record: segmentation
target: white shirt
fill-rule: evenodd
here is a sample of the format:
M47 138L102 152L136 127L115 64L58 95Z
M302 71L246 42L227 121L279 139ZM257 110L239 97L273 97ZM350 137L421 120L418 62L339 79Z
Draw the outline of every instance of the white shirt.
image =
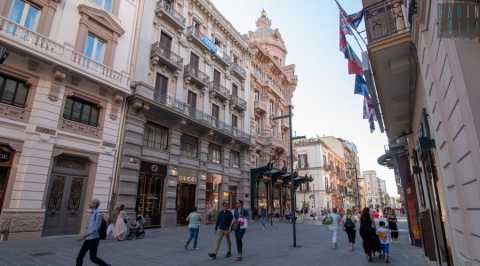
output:
M340 220L340 215L336 213L333 213L329 214L329 217L331 217L332 221L333 222L329 225L329 229L332 230L337 230L338 228L338 227Z

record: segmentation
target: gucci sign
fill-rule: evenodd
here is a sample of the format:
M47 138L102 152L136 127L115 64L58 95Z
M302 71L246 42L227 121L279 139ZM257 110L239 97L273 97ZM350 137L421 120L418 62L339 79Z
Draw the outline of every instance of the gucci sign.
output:
M11 152L5 149L4 151L4 149L0 149L0 162L8 162L10 160Z
M193 176L178 176L178 181L179 183L196 184L197 182L197 177Z

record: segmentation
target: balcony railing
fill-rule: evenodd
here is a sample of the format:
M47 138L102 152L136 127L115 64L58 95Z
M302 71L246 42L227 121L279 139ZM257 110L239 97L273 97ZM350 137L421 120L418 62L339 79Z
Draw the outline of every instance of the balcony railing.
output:
M235 74L239 77L244 80L245 79L247 74L245 69L237 63L233 63L231 68L234 74Z
M155 95L155 101L165 108L169 110L183 115L202 125L207 127L212 128L224 134L235 138L247 143L250 143L250 135L247 133L226 123L226 122L219 120L216 118L195 108L184 102L178 100L173 97L165 95Z
M254 106L255 112L262 113L262 114L267 112L267 102L263 100L255 100L254 102Z
M153 64L157 64L161 62L168 66L169 67L175 70L181 70L182 68L183 62L183 58L178 55L170 50L164 49L166 48L161 47L160 42L157 42L152 45L151 55L152 61Z
M231 95L230 100L233 105L238 109L242 111L246 109L247 104L246 100L243 99L236 95Z
M214 58L218 60L221 63L228 67L229 66L232 64L232 58L225 52L218 51L218 52L214 54Z
M159 0L157 3L156 12L157 14L162 13L165 15L173 22L183 29L184 27L185 29L185 24L186 20L184 16L183 16L178 12L177 12L172 4L168 2L163 0Z
M83 74L83 76L90 77L96 80L104 83L115 88L121 89L124 91L129 91L129 84L130 80L128 75L113 69L87 57L71 48L56 42L36 32L23 27L4 17L0 16L0 40L4 40L10 44L15 46L21 49L25 52L35 54L39 56L43 59L73 70Z
M365 19L366 23L366 29L368 41L371 43L394 35L401 32L408 30L403 13L402 8L404 0L385 0L376 3L372 5L366 7L366 15Z
M222 100L227 100L229 95L228 89L223 85L217 82L213 81L210 84L210 95L213 96L214 96Z
M211 48L211 42L206 35L202 34L199 30L192 26L189 26L187 29L187 38L189 38L189 40L193 41L202 47L210 51L210 50L213 46Z
M184 74L185 78L194 82L203 87L207 87L209 85L209 81L210 79L208 75L204 73L196 67L190 64L185 66L184 70Z

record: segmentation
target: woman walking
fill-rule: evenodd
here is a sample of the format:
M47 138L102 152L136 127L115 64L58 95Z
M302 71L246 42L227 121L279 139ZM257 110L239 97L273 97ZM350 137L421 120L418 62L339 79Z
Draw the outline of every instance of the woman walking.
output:
M128 216L125 210L125 206L123 204L119 206L117 210L118 212L113 233L115 239L120 241L125 240L126 237L128 233Z
M343 221L344 227L344 229L348 237L349 242L351 245L351 251L355 250L354 249L355 242L356 236L356 219L353 214L352 211L353 210L348 209Z
M370 211L369 208L364 208L360 219L360 234L363 240L363 245L364 251L367 256L369 261L372 261L372 257L373 253L377 248L376 247L376 231L373 225L372 219L370 215Z
M388 217L388 226L391 232L391 237L393 240L397 240L398 238L398 231L397 218L394 209L390 209L390 211Z
M189 233L189 237L184 247L187 251L190 243L193 239L193 249L198 250L197 245L201 220L201 215L197 212L197 208L193 207L192 211L189 214L186 219L188 223Z
M340 216L338 213L337 208L333 208L332 213L327 216L330 217L331 222L329 225L329 230L330 230L332 234L331 237L332 245L332 249L336 249L337 247L337 240L338 226L340 222Z

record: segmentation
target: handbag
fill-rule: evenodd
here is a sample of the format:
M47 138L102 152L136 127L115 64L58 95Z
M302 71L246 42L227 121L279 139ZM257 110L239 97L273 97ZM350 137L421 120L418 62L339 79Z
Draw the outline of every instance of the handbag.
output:
M324 218L322 222L324 225L331 225L333 221L331 217L329 216L328 216Z

